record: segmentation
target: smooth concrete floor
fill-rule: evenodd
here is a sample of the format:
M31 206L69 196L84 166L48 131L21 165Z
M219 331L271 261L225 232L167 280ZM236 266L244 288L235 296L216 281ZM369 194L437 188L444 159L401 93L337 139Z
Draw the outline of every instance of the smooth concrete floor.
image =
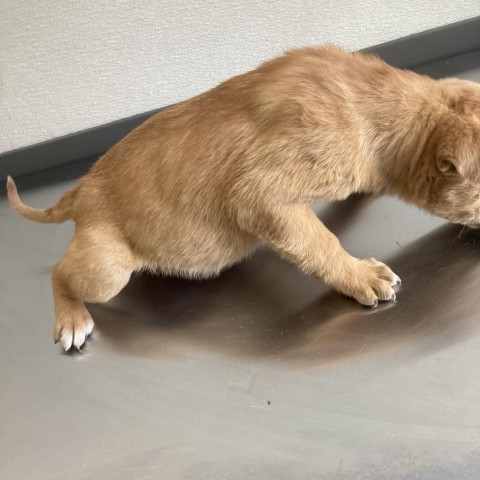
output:
M65 251L74 227L69 223L57 226L31 223L12 214L3 196L0 200L0 480L276 479L390 480L423 479L447 480L480 479L480 235L440 220L392 198L355 197L341 203L319 206L318 213L352 255L386 261L404 280L395 302L369 311L344 298L265 249L213 280L198 282L144 275L135 277L119 296L105 305L89 305L97 329L82 353L66 354L51 340L54 317L49 272ZM19 180L23 200L34 207L50 206L74 183L62 169ZM479 52L423 68L432 76L457 75L480 81Z

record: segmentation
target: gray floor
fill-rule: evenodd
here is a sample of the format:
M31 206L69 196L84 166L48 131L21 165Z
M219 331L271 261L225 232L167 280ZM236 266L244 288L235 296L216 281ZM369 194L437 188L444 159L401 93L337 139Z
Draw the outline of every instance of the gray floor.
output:
M12 215L3 197L0 201L0 302L0 476L1 480L85 479L372 479L480 479L480 233L467 232L390 198L357 198L319 208L318 214L354 256L383 259L404 279L395 304L368 311L335 293L266 250L212 281L196 282L147 276L138 277L110 304L90 307L98 328L82 354L66 355L52 340L53 314L49 272L65 250L74 225L35 225ZM63 169L39 174L19 182L25 202L34 206L49 206L73 183ZM422 69L433 76L454 75L480 80L480 56L478 52Z

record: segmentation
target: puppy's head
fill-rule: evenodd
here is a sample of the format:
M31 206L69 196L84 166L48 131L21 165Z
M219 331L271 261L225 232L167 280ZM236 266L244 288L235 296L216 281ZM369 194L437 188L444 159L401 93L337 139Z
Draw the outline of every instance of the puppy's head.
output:
M413 187L410 191L411 200L427 210L452 222L480 228L480 85L460 80L444 80L445 103L436 118L434 127L426 142L417 167L409 179Z

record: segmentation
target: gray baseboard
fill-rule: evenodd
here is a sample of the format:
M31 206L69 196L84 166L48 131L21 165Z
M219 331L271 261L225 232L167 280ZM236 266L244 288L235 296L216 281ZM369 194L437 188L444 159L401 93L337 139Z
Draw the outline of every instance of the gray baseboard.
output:
M0 154L0 180L6 179L7 174L18 177L68 163L88 159L92 162L133 129L162 108L154 110L51 140L16 150ZM480 16L475 18L459 22L406 37L365 49L364 51L378 54L389 63L395 66L429 73L425 66L432 63L478 50L480 50Z
M365 49L364 51L377 54L390 64L399 68L406 68L414 70L421 66L480 49L480 16L474 18L433 29Z

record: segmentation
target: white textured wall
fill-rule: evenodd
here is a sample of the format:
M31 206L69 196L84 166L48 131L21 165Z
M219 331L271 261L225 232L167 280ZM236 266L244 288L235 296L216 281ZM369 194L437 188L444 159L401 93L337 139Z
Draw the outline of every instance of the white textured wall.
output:
M336 42L357 49L460 20L480 15L480 0L404 0L400 1L372 0L277 0L149 0L0 0L0 153L98 125L185 99L216 84L223 79L251 68L260 62L290 47L327 42Z

